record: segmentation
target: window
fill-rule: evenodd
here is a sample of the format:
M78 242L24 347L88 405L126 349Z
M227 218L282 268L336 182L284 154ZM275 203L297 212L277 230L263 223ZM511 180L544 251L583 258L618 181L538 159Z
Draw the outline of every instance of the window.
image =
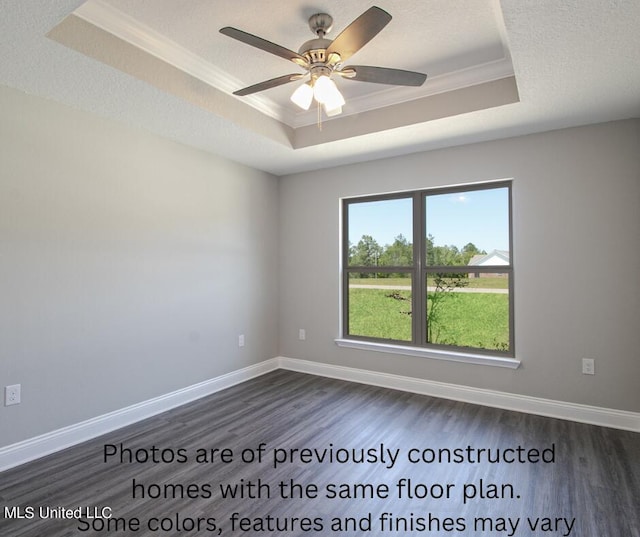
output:
M513 268L511 250L511 182L503 182L343 199L343 338L463 352L494 354L511 358L514 354L513 331Z

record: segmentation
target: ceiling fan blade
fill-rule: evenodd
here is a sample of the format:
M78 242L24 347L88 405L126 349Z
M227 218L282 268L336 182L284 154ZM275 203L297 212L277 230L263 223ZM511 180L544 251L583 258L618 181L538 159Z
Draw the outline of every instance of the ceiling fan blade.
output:
M249 33L243 31L232 27L223 27L219 31L225 35L262 50L291 61L305 68L309 68L309 64L305 58L299 54L286 48Z
M411 71L379 67L350 65L341 71L333 71L348 79L366 82L395 85L408 86L420 86L425 82L427 75L422 73Z
M327 57L332 53L336 53L340 55L341 61L345 61L359 50L374 37L389 23L392 18L390 14L378 7L374 6L366 11L357 18L334 39L327 49L326 53Z
M305 76L304 74L297 73L295 74L291 74L285 75L256 84L233 92L234 95L240 96L244 96L262 91L282 85L294 81L299 80Z

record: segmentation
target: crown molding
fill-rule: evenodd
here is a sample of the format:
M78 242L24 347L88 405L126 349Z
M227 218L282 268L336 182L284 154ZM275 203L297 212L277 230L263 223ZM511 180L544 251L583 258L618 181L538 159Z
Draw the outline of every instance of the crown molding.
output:
M102 0L92 0L84 4L74 11L74 15L163 61L219 90L231 95L236 89L242 85L241 81L189 50L146 25ZM251 106L266 115L282 122L286 113L281 107L271 100L261 95L252 95L238 100Z

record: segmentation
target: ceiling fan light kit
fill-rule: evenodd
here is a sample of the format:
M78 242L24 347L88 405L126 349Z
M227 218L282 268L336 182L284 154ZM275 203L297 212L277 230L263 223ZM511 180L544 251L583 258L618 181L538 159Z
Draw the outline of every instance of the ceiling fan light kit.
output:
M308 110L310 106L314 96L314 91L309 81L298 87L291 96L290 99L292 102L304 110Z
M417 72L370 66L353 66L343 67L343 63L379 33L391 21L391 14L374 5L358 17L333 40L326 39L325 35L332 29L333 18L325 13L314 14L309 19L309 27L316 37L304 43L300 48L298 53L249 33L230 27L224 27L219 31L223 34L260 49L288 60L305 70L303 74L297 73L278 77L235 91L233 95L244 96L262 91L304 78L308 75L309 79L296 89L291 96L291 101L304 110L308 110L314 98L324 109L326 116L331 117L341 114L346 101L332 78L334 74L346 79L365 82L406 86L421 86L426 79L426 75Z

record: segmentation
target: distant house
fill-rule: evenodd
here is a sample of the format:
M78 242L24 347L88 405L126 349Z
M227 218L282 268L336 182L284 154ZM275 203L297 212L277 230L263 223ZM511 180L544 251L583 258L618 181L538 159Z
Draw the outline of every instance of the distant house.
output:
M487 254L477 254L472 257L469 262L469 266L474 266L478 267L487 266L493 266L510 265L510 255L509 251L503 250L495 250L495 249ZM484 273L479 270L469 273L469 278L490 277L502 277L506 276L506 273Z

